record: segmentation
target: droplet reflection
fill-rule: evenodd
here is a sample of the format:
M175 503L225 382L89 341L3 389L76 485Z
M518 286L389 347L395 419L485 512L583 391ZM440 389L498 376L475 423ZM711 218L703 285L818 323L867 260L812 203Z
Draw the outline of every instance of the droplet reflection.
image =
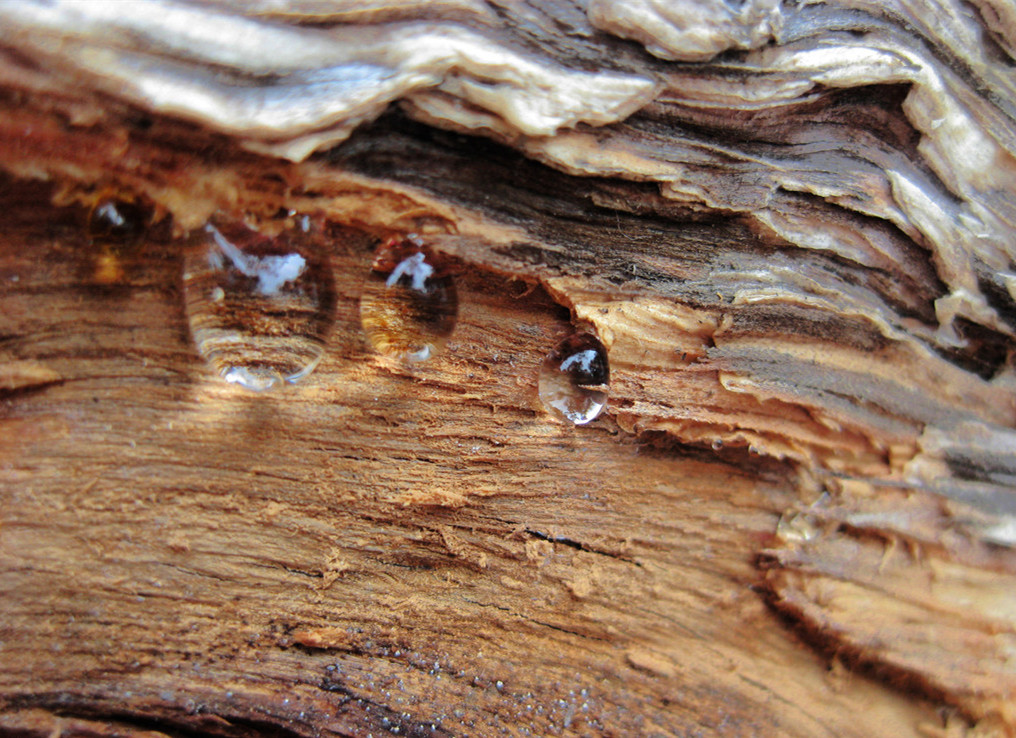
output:
M455 285L445 263L428 249L418 237L411 235L403 240L391 240L379 247L368 279L361 295L360 310L362 327L373 348L380 353L399 360L416 362L428 360L442 347L455 326L458 304Z
M236 221L217 220L204 227L199 246L185 257L184 278L186 305L191 331L199 352L225 380L253 391L265 391L286 382L295 383L311 373L322 357L334 310L334 291L330 270L322 256L301 240L301 233L290 231L275 237L265 236Z
M545 359L539 377L539 396L549 411L559 417L578 425L588 423L600 414L607 402L607 388L609 381L609 369L606 351L600 341L590 333L579 333L564 339Z

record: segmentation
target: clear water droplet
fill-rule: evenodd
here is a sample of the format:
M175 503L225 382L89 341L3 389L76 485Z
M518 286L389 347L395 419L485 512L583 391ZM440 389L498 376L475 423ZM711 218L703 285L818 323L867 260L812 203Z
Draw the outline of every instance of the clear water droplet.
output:
M804 513L787 513L782 515L777 524L776 535L785 543L804 543L815 539L821 532L818 522L811 516Z
M381 354L404 361L424 361L430 358L442 347L454 328L457 316L458 302L454 281L445 262L429 250L418 237L411 235L404 239L391 240L379 247L372 266L372 270L361 295L360 310L362 327L373 348Z
M333 319L335 298L331 272L324 257L294 230L272 237L266 236L237 221L216 220L204 227L197 244L185 257L184 276L186 306L191 332L199 352L225 380L253 391L266 391L287 382L294 383L309 375L321 359Z
M539 378L539 397L550 412L577 425L588 423L599 415L607 401L607 388L609 381L609 368L606 351L599 339L588 333L580 333L571 336L560 342L544 361Z

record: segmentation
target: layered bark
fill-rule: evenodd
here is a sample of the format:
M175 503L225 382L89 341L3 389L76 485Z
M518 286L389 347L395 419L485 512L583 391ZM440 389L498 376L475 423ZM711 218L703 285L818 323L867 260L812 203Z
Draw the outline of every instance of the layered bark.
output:
M1016 730L1013 476L1016 472L1013 269L1016 175L1011 12L1002 3L779 4L591 3L581 10L561 4L243 5L21 3L0 7L1 158L6 179L0 430L4 628L0 690L6 729L32 734L198 730L214 734L420 733L902 735ZM187 235L217 212L246 217L267 233L306 216L334 274L338 306L325 360L308 381L275 396L248 396L212 376L189 340L179 276ZM414 231L456 263L462 309L445 355L412 370L372 355L360 332L356 301L377 240ZM609 350L612 381L607 416L582 429L557 425L535 399L536 374L545 353L576 324L595 330ZM158 221L141 247L111 256L80 229L87 205L110 191L150 204Z

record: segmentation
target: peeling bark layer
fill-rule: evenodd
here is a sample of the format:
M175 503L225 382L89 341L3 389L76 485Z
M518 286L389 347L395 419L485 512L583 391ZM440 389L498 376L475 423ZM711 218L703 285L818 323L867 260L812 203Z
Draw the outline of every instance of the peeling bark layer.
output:
M1016 730L1014 699L1016 396L1013 367L1016 187L1012 12L999 3L610 3L583 6L461 3L369 4L13 3L0 7L0 158L8 234L0 263L0 458L2 585L9 612L2 641L4 729L44 735L68 715L77 731L198 730L218 734L406 732L572 734L943 734ZM276 396L248 396L212 377L188 338L179 278L187 237L217 212L244 217L269 234L306 216L334 271L338 308L325 359L309 381ZM455 262L463 314L443 357L411 371L372 355L358 326L357 296L378 240L414 231ZM541 358L575 324L594 329L609 350L611 382L608 414L582 430L556 425L534 396ZM110 256L81 231L84 209L108 191L149 204L157 221L143 245ZM931 704L959 711L942 725Z

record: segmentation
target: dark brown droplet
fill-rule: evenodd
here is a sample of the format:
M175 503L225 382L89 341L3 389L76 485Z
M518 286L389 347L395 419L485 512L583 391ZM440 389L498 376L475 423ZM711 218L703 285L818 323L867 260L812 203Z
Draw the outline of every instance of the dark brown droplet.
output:
M135 251L146 235L152 216L151 209L137 202L102 194L88 212L85 229L92 246L90 253L92 278L98 285L111 286L128 281L129 268Z
M89 236L94 242L106 245L128 246L137 243L144 235L151 217L150 211L142 205L124 200L110 197L103 197L98 200L89 213L87 230Z
M441 348L454 329L457 317L458 301L454 281L445 261L428 249L419 238L412 235L404 239L391 240L378 248L372 268L361 295L360 310L362 327L373 348L381 354L404 361L425 361Z

